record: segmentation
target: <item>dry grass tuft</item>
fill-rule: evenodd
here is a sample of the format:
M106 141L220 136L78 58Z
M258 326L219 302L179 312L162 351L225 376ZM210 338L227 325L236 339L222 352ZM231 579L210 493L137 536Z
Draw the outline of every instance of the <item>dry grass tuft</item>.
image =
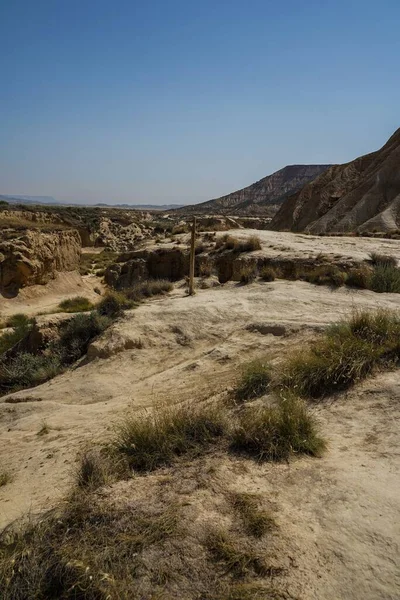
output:
M242 401L262 396L268 391L271 381L271 368L264 360L255 360L245 366L236 388L235 395L237 400Z
M173 285L170 281L162 279L150 279L139 282L130 288L124 290L124 293L128 299L134 302L139 302L146 298L149 298L153 296L165 294L173 290Z
M248 284L254 282L257 276L257 267L255 264L247 262L242 265L239 272L240 282L244 284Z
M262 280L267 282L271 282L275 280L277 275L275 269L272 267L268 266L264 266L260 271L259 275Z
M397 265L397 260L394 256L381 254L380 253L372 252L370 255L370 259L371 263L375 266L383 266L396 267Z
M275 527L275 522L271 515L265 511L259 508L259 497L253 494L243 493L232 493L229 497L230 503L242 520L247 534L257 538L260 538Z
M273 461L288 460L292 454L307 454L319 457L325 448L325 442L319 437L316 422L304 403L292 393L281 394L274 406L252 407L248 408L238 416L238 423L231 435L231 449L251 455L259 461Z
M243 577L252 571L258 575L265 576L271 574L271 569L267 564L264 558L255 551L251 549L244 548L229 532L221 529L217 529L209 532L205 542L206 547L215 561L222 563L226 570L236 577Z
M302 350L294 353L283 368L282 384L303 396L314 398L320 398L339 390L345 389L372 373L375 368L386 366L394 361L398 361L400 356L400 319L396 314L386 311L371 312L363 311L354 313L350 320L331 327L323 337L306 350Z
M138 471L150 471L162 465L170 465L177 456L191 452L195 453L214 442L223 436L227 429L226 416L219 407L209 405L197 407L192 405L174 409L156 409L152 414L139 418L135 416L124 420L117 428L113 445L118 454L125 456L130 467Z
M76 297L64 300L58 306L58 310L69 313L83 312L93 310L94 306L88 299L82 296L76 296Z

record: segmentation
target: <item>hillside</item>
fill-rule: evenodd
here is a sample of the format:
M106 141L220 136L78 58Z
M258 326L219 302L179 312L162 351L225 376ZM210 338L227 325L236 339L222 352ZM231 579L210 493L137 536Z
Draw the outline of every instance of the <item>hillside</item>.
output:
M271 227L277 230L306 231L313 233L369 231L370 232L394 232L400 228L400 129L398 129L380 150L360 157L346 164L333 166L298 192L287 199L273 219Z
M222 197L184 208L185 212L198 212L240 214L255 214L268 212L273 205L280 205L288 195L300 189L307 183L311 181L327 169L331 165L291 165L283 168L268 176L267 176L247 187Z

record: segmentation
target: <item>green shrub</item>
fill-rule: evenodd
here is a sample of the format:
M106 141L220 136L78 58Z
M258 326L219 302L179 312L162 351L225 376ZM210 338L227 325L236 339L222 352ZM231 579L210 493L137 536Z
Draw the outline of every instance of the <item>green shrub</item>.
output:
M249 407L239 415L238 423L232 433L231 446L233 450L249 454L260 461L275 461L286 460L293 454L307 454L319 456L325 447L324 441L319 437L315 420L303 402L291 392L280 395L275 406Z
M225 416L218 407L210 406L195 407L189 406L176 409L165 409L155 410L153 414L142 418L132 417L125 420L117 429L113 446L119 454L126 456L130 467L138 471L150 471L162 465L170 465L175 457L208 445L225 434L226 428Z
M397 267L390 264L378 264L374 268L370 282L370 289L379 293L400 293L400 268Z
M271 369L268 364L261 360L257 360L246 365L237 386L235 394L237 399L241 401L262 396L264 394L268 391L271 381Z
M23 314L16 314L8 319L6 322L6 327L12 327L14 331L7 331L0 335L0 355L4 353L12 348L26 337L35 321L34 319L30 318Z
M71 364L77 360L86 353L90 342L101 333L109 326L110 322L109 318L94 311L88 314L79 314L73 317L67 324L62 327L59 341L57 344L57 349L60 355L62 364Z
M41 355L35 355L28 353L20 353L6 362L0 362L0 394L8 393L28 387L33 387L42 383L53 377L59 372L61 363L60 358L57 353L53 353L49 356Z
M34 319L23 313L18 313L13 315L6 320L6 327L11 327L16 329L19 328L23 328L27 329L27 328L34 323Z
M271 282L275 280L276 278L276 272L274 268L270 266L265 266L260 270L260 274L259 274L261 279L267 282Z
M383 266L396 267L397 265L397 260L394 256L381 254L380 253L372 252L370 255L370 259L371 263L375 266Z
M58 305L59 310L65 312L70 313L83 312L92 310L95 306L85 297L81 296L77 296L63 301Z
M126 294L120 292L110 291L103 297L97 305L96 309L99 314L100 315L112 318L116 318L122 315L125 309L133 308L134 302L128 298L127 298Z

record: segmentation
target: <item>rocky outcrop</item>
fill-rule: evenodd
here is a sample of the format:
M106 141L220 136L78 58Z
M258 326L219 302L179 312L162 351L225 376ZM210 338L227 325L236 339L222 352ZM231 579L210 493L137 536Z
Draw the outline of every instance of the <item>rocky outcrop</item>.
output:
M195 205L183 207L180 212L203 212L227 214L256 214L266 212L271 205L279 205L291 194L299 189L325 171L331 165L289 165L247 187L222 197Z
M182 250L178 248L168 248L164 249L160 248L155 250L144 250L123 254L118 258L118 262L109 266L106 271L105 276L106 283L118 290L130 287L139 281L146 279L166 279L172 281L177 281L183 278L188 274L189 262L189 255L187 250Z
M59 271L71 271L79 268L81 249L80 238L77 230L55 230L48 232L34 230L26 230L21 236L17 233L11 235L9 231L7 240L0 242L0 293L5 296L12 297L17 295L20 288L26 286L36 284L44 284L54 278Z
M349 163L332 167L297 193L289 197L272 220L271 228L278 230L305 231L314 233L381 232L392 232L400 229L400 129L398 129L385 145L378 151L361 157Z

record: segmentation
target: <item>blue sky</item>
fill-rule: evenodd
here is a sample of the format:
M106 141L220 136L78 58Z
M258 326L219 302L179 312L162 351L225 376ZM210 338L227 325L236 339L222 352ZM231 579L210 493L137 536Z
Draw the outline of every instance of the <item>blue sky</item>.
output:
M344 162L380 147L399 125L400 87L399 65L400 53L400 3L396 0L301 1L171 0L141 2L114 0L0 0L0 134L0 193L51 195L68 201L150 203L191 203L216 197L249 184L287 164Z

